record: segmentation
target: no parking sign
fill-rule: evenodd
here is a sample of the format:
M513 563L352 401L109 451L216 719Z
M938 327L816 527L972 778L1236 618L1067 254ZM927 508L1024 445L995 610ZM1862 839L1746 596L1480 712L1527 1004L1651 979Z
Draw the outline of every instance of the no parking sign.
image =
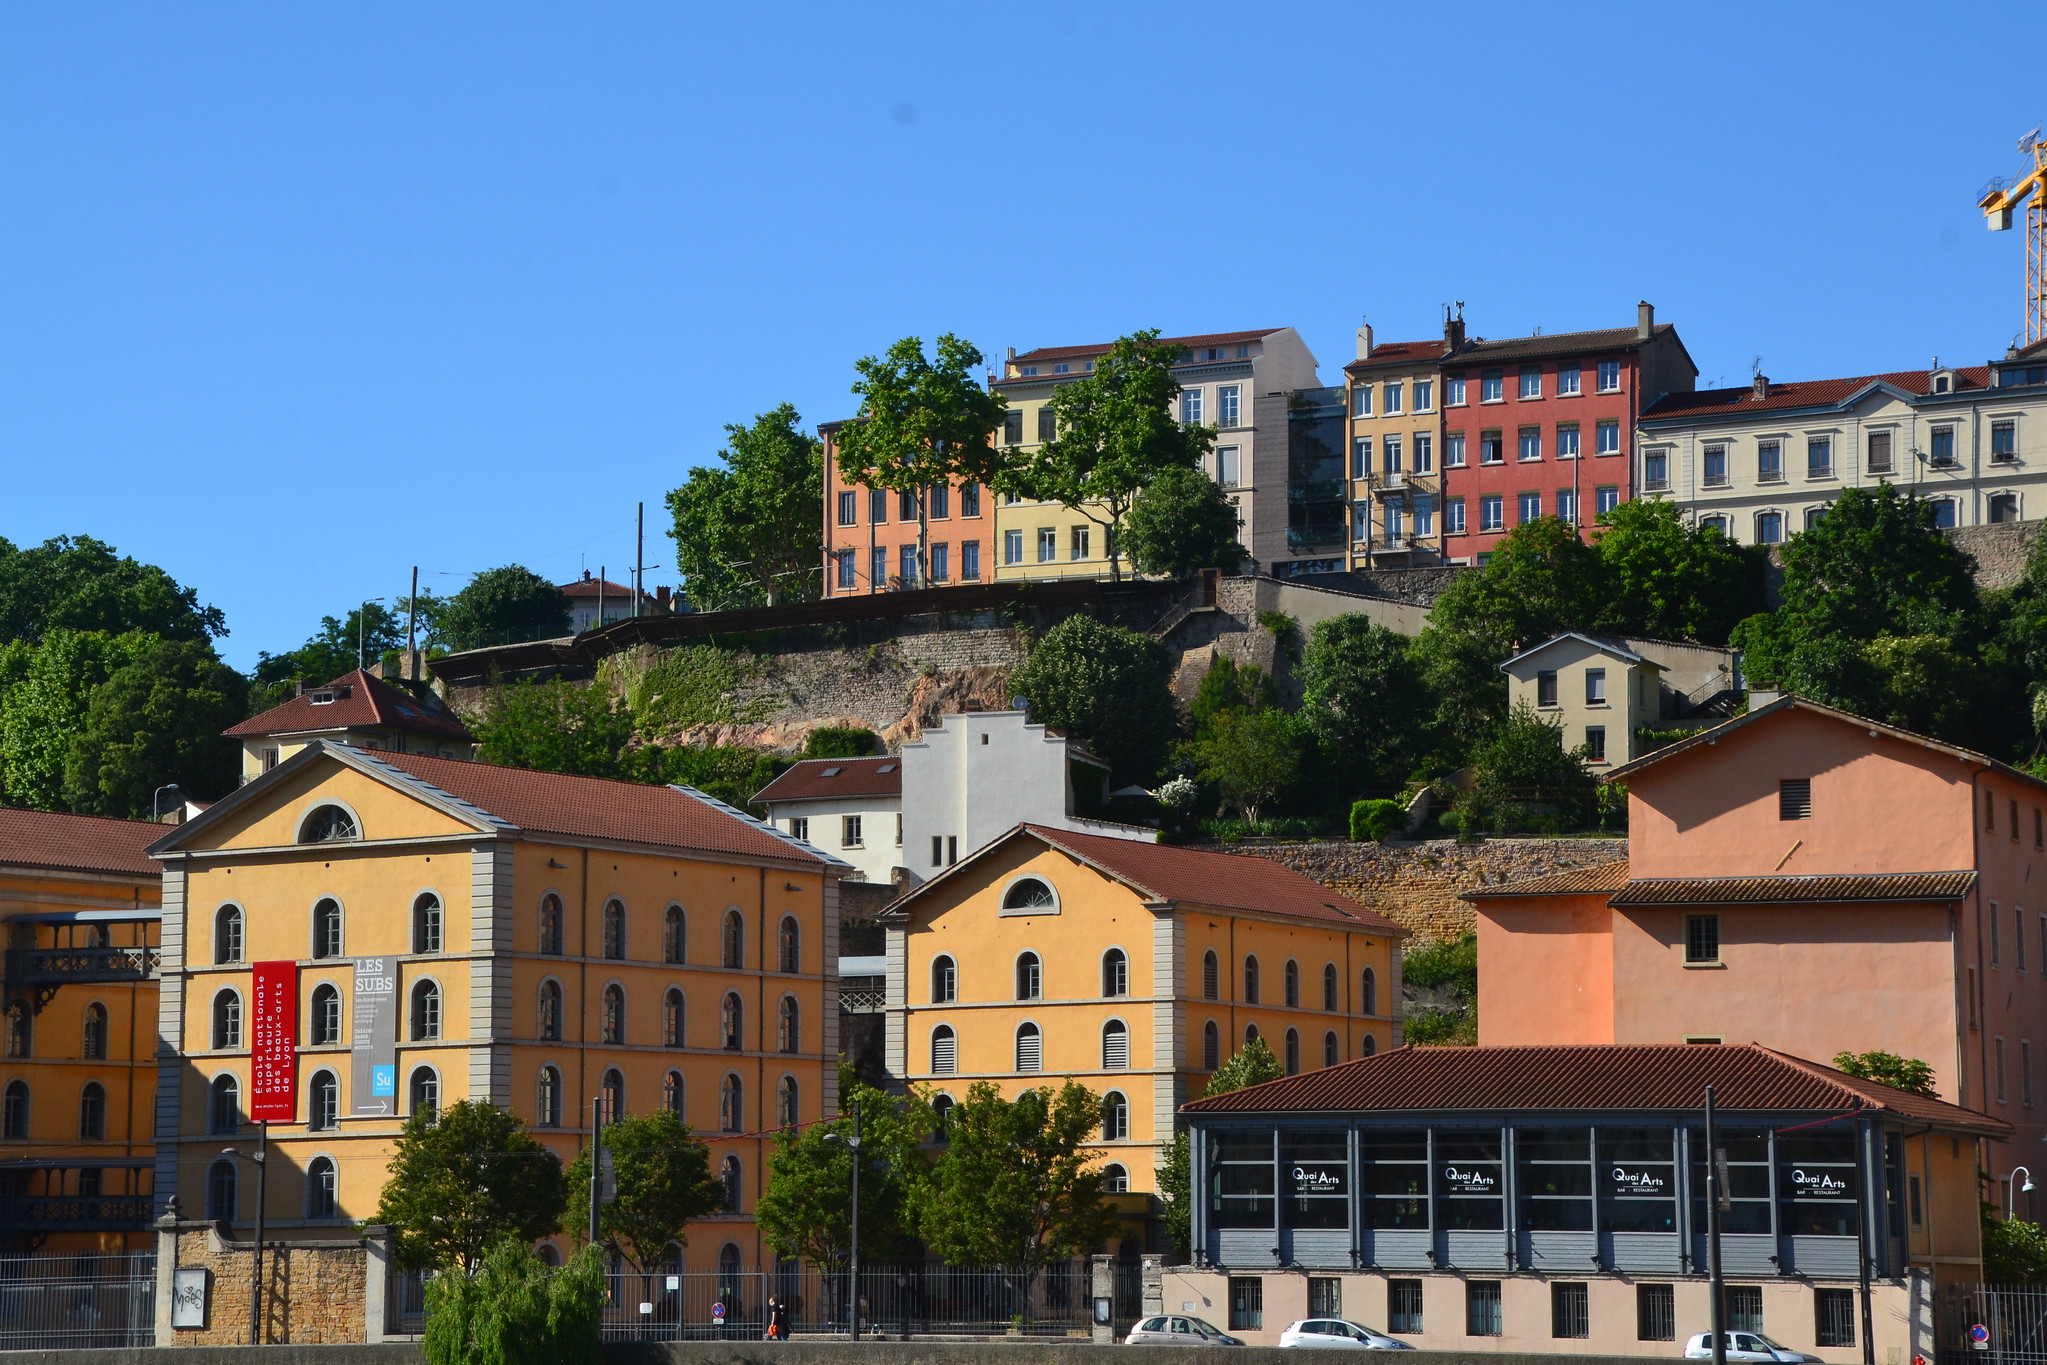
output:
M1972 1348L1980 1350L1987 1349L1989 1338L1989 1329L1981 1323L1972 1325L1969 1335Z

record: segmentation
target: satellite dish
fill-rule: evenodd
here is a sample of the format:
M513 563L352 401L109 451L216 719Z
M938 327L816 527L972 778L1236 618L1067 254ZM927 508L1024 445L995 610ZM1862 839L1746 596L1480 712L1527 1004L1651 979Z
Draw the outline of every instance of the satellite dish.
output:
M1028 703L1027 698L1020 696L1013 696L1010 702L1010 709L1014 711L1028 712Z
M2021 137L2017 143L2017 150L2022 155L2032 152L2039 140L2041 128L2037 127Z

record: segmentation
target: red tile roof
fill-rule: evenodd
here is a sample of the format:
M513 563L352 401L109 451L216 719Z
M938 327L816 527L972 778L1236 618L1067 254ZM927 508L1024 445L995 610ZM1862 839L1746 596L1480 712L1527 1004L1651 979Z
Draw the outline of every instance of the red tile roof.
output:
M1632 350L1643 344L1636 326L1563 333L1547 333L1524 337L1493 340L1478 338L1468 341L1464 348L1446 358L1446 363L1481 365L1497 362L1601 351ZM1653 333L1658 336L1674 331L1672 323L1653 324Z
M1702 878L1637 879L1629 882L1609 900L1615 906L1634 906L1807 904L1853 902L1950 902L1966 896L1978 880L1975 870L1894 874L1773 875Z
M1181 1108L1188 1114L1428 1111L1695 1111L1701 1109L1704 1086L1714 1085L1716 1105L1723 1111L1814 1113L1874 1112L1951 1129L1995 1135L2009 1134L2009 1125L1953 1104L1893 1088L1755 1044L1410 1047L1188 1103Z
M1445 343L1440 340L1378 343L1373 346L1370 357L1351 362L1344 367L1346 373L1356 373L1379 366L1400 363L1411 363L1441 359L1445 351Z
M1472 900L1485 898L1558 895L1612 894L1628 884L1629 863L1625 858L1611 862L1554 873L1522 881L1477 887L1462 894L1461 899Z
M168 832L169 827L156 823L0 807L0 865L153 877L160 876L163 866L144 851Z
M600 584L602 588L602 595L607 602L629 598L633 595L630 585L622 585L603 579L588 577L560 586L564 595L573 599L596 599L600 594Z
M858 796L898 796L901 792L901 762L893 755L860 758L803 760L788 769L756 794L755 802L770 802Z
M1285 328L1269 328L1245 331L1160 338L1161 344L1174 344L1190 348L1206 346L1241 344L1259 340ZM1073 346L1035 348L1017 355L1014 363L1035 363L1102 356L1110 350L1108 342Z
M237 738L322 731L347 728L383 728L445 736L465 742L474 742L474 737L439 697L420 697L357 670L304 693L224 731L225 736ZM312 695L331 691L336 695L331 702L314 704Z
M498 766L485 763L379 751L362 756L389 766L521 831L610 840L781 861L821 861L819 856L730 807L680 789Z
M1886 384L1918 397L1931 392L1931 376L1927 369L1807 381L1769 384L1766 398L1755 400L1752 385L1669 394L1644 412L1642 421L1715 415L1737 417L1746 413L1835 406L1876 384ZM1990 369L1986 366L1955 370L1957 393L1990 387Z

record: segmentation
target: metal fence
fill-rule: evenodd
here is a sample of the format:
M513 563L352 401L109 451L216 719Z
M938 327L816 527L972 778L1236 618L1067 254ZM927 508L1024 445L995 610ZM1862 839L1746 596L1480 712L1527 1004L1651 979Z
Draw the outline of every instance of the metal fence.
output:
M153 1253L118 1255L61 1255L0 1259L0 1350L40 1350L145 1346L154 1344L155 1257Z
M1936 1298L1936 1344L1940 1365L2047 1365L2047 1286L1993 1286L1945 1289ZM1972 1339L1976 1327L1984 1328L1980 1345Z

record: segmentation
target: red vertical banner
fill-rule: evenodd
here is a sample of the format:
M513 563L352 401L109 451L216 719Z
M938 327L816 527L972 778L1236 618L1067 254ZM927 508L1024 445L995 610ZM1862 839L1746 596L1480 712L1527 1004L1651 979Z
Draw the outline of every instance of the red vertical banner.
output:
M296 1044L298 1001L298 963L289 960L253 963L253 987L250 1118L260 1121L292 1123L296 1118Z

